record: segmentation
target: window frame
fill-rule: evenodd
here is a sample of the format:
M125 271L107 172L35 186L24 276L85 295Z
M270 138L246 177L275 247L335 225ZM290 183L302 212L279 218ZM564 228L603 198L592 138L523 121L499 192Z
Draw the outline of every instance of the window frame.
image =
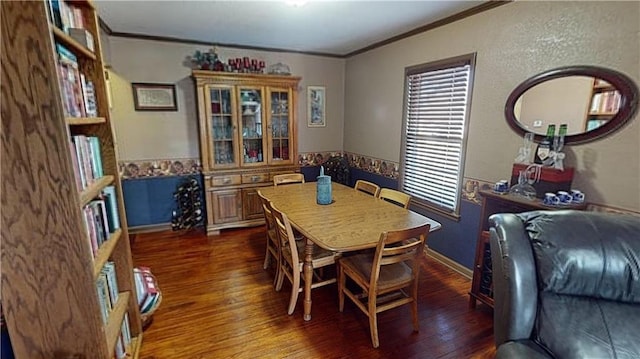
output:
M407 158L407 146L408 104L409 76L421 73L468 65L470 66L467 87L467 98L463 123L463 132L460 147L459 170L458 174L454 208L451 210L426 199L419 198L412 194L412 203L418 207L435 212L456 221L460 221L460 207L462 196L462 192L468 136L475 70L476 60L476 53L471 53L463 55L417 65L405 68L404 79L403 113L402 120L401 161L399 180L399 185L400 189L404 189Z

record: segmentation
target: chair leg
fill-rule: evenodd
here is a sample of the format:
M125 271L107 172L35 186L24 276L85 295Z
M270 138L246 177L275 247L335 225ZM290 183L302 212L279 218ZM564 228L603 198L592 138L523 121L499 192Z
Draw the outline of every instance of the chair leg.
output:
M410 303L412 315L413 327L414 331L417 332L419 331L419 326L418 313L417 302L415 299Z
M282 262L279 262L283 260L281 258L279 261L278 268L277 279L276 283L275 288L276 291L280 291L282 287L283 281L285 274L285 272L281 267Z
M339 310L341 312L343 312L344 304L344 290L346 278L345 277L344 270L342 266L338 265L338 278Z
M379 346L379 342L377 324L377 315L375 305L374 303L373 305L369 304L369 314L368 312L370 329L372 343L374 348L378 348ZM375 301L375 297L373 300Z
M275 286L273 287L277 286L278 279L280 275L281 268L280 267L280 260L279 258L275 258L276 260L275 268L276 268L273 285Z
M267 237L267 241L266 252L265 257L263 265L263 269L267 269L271 261L271 253L269 247L270 243L270 239L268 238Z
M289 304L288 313L290 316L294 312L299 294L300 284L300 272L298 271L294 271L293 276L291 295L290 301Z

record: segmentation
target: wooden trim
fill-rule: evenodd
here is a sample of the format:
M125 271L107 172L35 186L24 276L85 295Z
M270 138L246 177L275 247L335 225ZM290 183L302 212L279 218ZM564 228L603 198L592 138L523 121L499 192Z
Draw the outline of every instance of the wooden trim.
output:
M426 256L444 265L468 279L471 280L473 276L473 271L470 269L441 254L429 248L425 248L425 252Z
M97 60L95 53L88 49L83 45L68 35L62 30L52 25L53 32L56 39L65 45L68 46L81 53L88 58L95 61Z
M262 51L294 53L317 56L331 57L336 58L344 58L344 55L333 54L320 52L306 51L301 51L289 49L276 48L244 45L238 44L220 43L190 39L172 37L151 35L123 32L112 31L109 35L111 36L156 41L169 42L185 44L192 44L216 47L236 48L238 49Z
M99 194L102 189L111 184L114 183L115 177L111 175L106 175L96 180L82 191L80 195L81 202L81 206L85 205Z
M343 58L347 58L375 49L418 34L446 25L465 18L494 8L511 2L513 1L495 1L491 0L482 4L434 22L430 23L396 36L375 43L366 47L359 49L342 56Z
M167 230L171 230L171 223L159 223L161 224L146 225L131 227L128 228L129 234L136 234L154 232L158 232Z
M102 269L111 256L122 235L122 229L119 228L111 234L110 232L110 237L100 246L95 257L94 261L94 265L93 274L94 280L97 280L101 273Z
M109 358L114 356L115 346L121 332L121 327L124 316L127 311L127 309L132 292L127 291L118 293L118 299L112 311L109 312L108 323L105 328L105 332L107 340L107 345L109 352Z
M71 126L82 125L101 124L106 122L106 118L104 117L68 117L64 119L66 120L67 125Z
M107 34L107 35L112 36L113 32L112 30L104 20L100 17L98 17L99 28Z

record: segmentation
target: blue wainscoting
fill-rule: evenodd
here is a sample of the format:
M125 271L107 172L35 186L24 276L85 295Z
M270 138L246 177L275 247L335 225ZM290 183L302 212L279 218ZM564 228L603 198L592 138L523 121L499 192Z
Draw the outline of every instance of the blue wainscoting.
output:
M197 179L202 189L204 189L202 175L196 175L192 176L182 176L150 177L122 180L124 198L127 221L130 228L167 224L171 222L172 218L172 212L177 209L177 205L173 195L179 184L192 177Z
M172 211L176 209L176 205L173 195L178 185L188 177L174 176L170 177L155 177L123 180L123 186L128 223L131 228L167 224L171 222ZM428 239L429 248L472 270L475 254L476 242L478 237L479 219L481 211L481 206L467 201L461 201L461 221L455 221L436 213L414 208L418 212L440 222L443 226L441 230L431 233ZM379 175L356 168L350 168L350 185L353 187L358 179L362 179L375 183L381 187L398 189L398 180ZM319 166L307 166L300 168L307 182L315 182L320 170ZM202 187L202 175L196 176Z

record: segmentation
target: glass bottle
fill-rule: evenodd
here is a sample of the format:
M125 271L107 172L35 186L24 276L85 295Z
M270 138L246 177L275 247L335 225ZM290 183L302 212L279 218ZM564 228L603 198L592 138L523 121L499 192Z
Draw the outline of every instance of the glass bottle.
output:
M538 144L535 154L535 158L534 162L538 164L544 164L544 161L549 157L555 134L555 124L549 124L547 130L545 138Z

